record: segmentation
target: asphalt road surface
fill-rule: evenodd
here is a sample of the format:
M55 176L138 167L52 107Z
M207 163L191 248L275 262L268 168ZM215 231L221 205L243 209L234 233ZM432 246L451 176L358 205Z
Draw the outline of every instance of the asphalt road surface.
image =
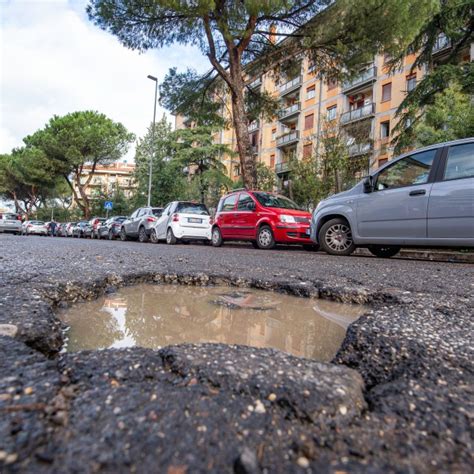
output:
M173 473L196 472L333 472L338 471L403 472L468 471L472 465L473 347L474 265L363 257L337 257L295 249L263 251L244 245L225 245L217 250L203 245L173 245L0 235L0 326L0 394L0 470L6 472L155 471ZM203 285L216 283L263 288L295 294L368 304L368 312L350 326L344 344L331 364L322 364L272 350L220 345L175 346L156 351L138 348L59 354L64 336L54 311L77 300L93 298L122 286L144 281Z

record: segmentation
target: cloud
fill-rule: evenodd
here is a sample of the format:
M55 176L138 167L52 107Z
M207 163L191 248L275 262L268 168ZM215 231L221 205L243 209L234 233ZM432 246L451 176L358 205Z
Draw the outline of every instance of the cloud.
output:
M143 54L126 49L111 35L98 29L85 17L85 0L70 2L66 0L34 1L21 1L17 0L0 4L1 29L0 98L0 153L8 153L13 147L22 145L22 138L40 128L54 115L61 115L78 110L97 110L122 123L138 136L142 136L152 119L153 113L154 83L146 77L151 74L162 80L169 68L176 66L179 70L190 66L204 72L209 66L206 59L194 48L176 46ZM158 108L156 116L161 117L164 109Z

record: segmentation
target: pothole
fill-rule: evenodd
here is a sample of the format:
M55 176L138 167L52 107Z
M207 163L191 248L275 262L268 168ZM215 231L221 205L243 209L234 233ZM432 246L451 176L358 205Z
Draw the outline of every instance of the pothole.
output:
M176 285L162 285L142 284L123 288L116 292L88 302L78 303L59 313L59 317L68 327L65 349L70 352L86 350L140 346L155 349L172 344L209 342L275 348L294 355L325 361L332 359L342 343L348 325L366 311L365 306L339 303L320 299L304 298L262 290L235 288L224 286L203 287Z

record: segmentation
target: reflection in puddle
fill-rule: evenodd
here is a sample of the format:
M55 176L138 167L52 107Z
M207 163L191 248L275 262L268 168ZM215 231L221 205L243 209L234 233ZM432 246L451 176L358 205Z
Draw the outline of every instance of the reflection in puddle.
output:
M258 290L238 289L223 287L197 287L174 285L144 285L120 289L117 293L100 298L92 302L79 303L61 313L60 317L69 326L67 351L75 351L89 349L118 348L136 346L156 348L172 344L209 342L248 345L258 347L271 347L299 356L325 361L332 359L342 342L348 325L359 317L366 309L362 306L344 304L321 300L302 298Z

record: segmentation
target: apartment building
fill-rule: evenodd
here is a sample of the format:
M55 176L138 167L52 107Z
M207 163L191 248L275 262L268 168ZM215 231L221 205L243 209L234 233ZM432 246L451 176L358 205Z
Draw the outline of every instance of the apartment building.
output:
M352 79L341 83L326 80L318 75L316 68L306 57L301 57L300 73L292 77L282 77L277 84L270 73L249 80L248 88L267 91L280 100L281 107L279 113L272 121L260 119L248 125L253 152L259 161L274 169L283 188L289 176L289 164L291 157L302 158L311 156L321 150L321 137L328 120L337 120L347 141L350 156L367 162L367 169L377 168L392 158L394 153L392 143L394 127L397 123L396 111L408 92L413 89L426 72L423 68L411 71L416 55L409 55L395 73L390 74L387 67L388 56L377 55L372 62L361 67L359 74ZM440 36L434 48L434 60L442 60L452 47L446 37ZM223 156L223 161L231 178L236 181L240 175L240 163L238 159ZM235 149L235 132L231 129L222 131L215 139L220 143L224 143ZM473 61L474 47L460 54L460 61ZM176 127L191 126L190 121L176 116ZM229 106L224 103L223 114L230 114Z
M110 193L117 187L123 191L126 197L131 197L134 191L138 187L134 179L133 174L135 170L135 163L115 162L108 165L97 165L95 169L91 180L86 190L87 196L93 199L100 192ZM92 171L92 165L84 165L80 180L83 185L89 177Z

